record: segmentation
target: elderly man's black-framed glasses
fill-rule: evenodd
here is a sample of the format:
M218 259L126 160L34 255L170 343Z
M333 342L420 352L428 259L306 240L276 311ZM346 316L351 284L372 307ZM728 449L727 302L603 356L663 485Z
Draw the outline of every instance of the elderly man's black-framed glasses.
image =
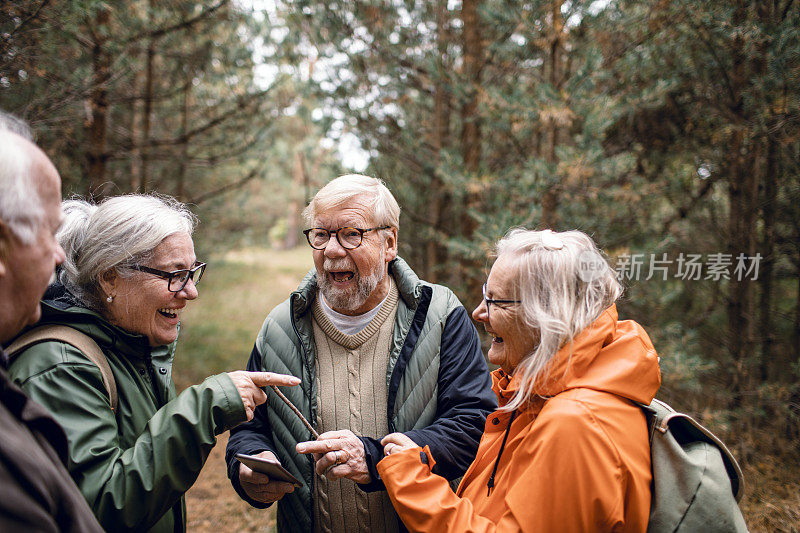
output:
M315 249L320 250L324 249L327 245L332 234L336 234L336 239L343 248L350 250L357 248L362 244L364 233L391 228L386 224L385 226L362 229L363 228L345 227L341 227L334 231L330 231L324 228L311 228L303 231L310 246Z
M490 304L498 304L502 305L507 304L517 304L522 303L521 300L501 299L492 299L487 297L487 287L484 283L482 290L483 299L486 305L487 313L487 319L490 318Z
M206 267L206 263L200 262L196 262L194 266L190 269L182 269L169 272L140 265L135 265L131 266L132 269L152 274L168 280L168 291L176 293L182 291L190 279L196 286L200 281Z

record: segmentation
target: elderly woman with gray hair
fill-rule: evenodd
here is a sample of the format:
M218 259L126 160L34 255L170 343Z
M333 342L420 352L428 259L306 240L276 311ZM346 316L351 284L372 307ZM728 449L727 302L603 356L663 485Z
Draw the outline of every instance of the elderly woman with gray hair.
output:
M297 377L261 372L232 372L215 375L177 395L172 378L172 362L182 309L198 296L197 287L206 265L196 260L192 237L195 219L185 206L170 198L146 195L129 195L111 198L96 206L75 199L63 203L65 218L57 238L67 254L56 283L50 286L42 304L41 325L66 326L91 338L102 351L118 393L114 402L101 367L89 355L64 340L46 340L20 351L10 367L10 375L34 399L48 408L65 430L69 444L69 471L103 527L110 531L184 531L187 525L183 494L194 483L219 434L253 417L254 408L267 398L261 386L298 384Z
M613 271L589 237L577 230L561 233L515 229L497 243L497 257L483 290L483 300L472 314L493 338L487 359L501 368L493 372L493 388L499 400L499 409L488 417L477 455L454 494L445 480L430 472L437 459L401 433L388 434L382 441L386 457L376 465L398 514L411 531L527 531L531 532L646 531L651 497L650 451L645 416L636 403L649 404L661 383L658 359L647 333L634 321L618 321L615 303L622 291Z

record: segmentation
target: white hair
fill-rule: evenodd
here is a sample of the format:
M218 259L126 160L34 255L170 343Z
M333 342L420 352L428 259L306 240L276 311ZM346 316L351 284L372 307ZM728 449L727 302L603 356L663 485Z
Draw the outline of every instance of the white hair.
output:
M503 408L510 411L519 408L547 383L551 363L557 352L594 321L622 295L622 287L609 263L590 237L579 231L556 232L512 229L496 245L497 257L509 260L515 285L513 298L521 301L519 319L523 326L535 330L540 342L531 353L524 356L514 371L521 383L516 396Z
M31 174L32 162L29 152L20 146L22 139L29 141L32 139L32 132L26 123L16 117L0 111L0 219L7 225L14 236L24 244L31 244L35 240L38 228L44 217L44 211L38 191Z
M75 296L92 309L99 310L104 306L99 283L103 275L113 270L120 276L130 276L133 271L128 267L145 262L151 258L154 250L163 240L171 235L184 232L192 235L197 219L184 205L170 196L132 194L108 198L97 206L79 199L63 201L64 221L56 236L59 243L65 251L66 258L60 269L59 278Z
M311 224L318 214L340 206L354 198L363 196L367 198L373 208L372 212L375 224L379 226L388 226L399 229L400 208L397 202L383 181L379 179L357 174L348 174L336 178L320 189L302 213L307 223Z

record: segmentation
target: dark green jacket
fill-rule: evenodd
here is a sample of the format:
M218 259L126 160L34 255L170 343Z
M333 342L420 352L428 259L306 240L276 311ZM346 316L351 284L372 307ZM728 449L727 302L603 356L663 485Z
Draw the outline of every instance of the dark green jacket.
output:
M476 331L465 309L449 288L422 281L401 258L390 262L389 272L394 278L400 296L394 326L392 344L387 355L387 401L389 432L402 431L420 445L429 445L437 462L434 472L452 480L462 475L474 457L487 414L497 406ZM239 485L237 453L251 454L266 450L273 451L285 467L306 484L279 500L277 522L279 532L313 531L313 458L295 453L295 443L314 438L286 405L269 390L267 402L257 408L254 419L232 430L226 454L229 476L235 489L247 501L258 508L266 506L248 498ZM317 385L311 308L317 293L316 273L312 270L288 299L269 314L257 338L247 370L265 370L296 375L302 379L301 385L283 391L314 426L317 421ZM384 456L379 440L362 437L372 482L359 487L366 491L385 489L374 465Z
M69 444L69 471L103 527L109 531L146 531L171 533L186 530L184 493L193 484L216 441L215 436L246 420L243 402L231 379L225 374L210 377L201 384L190 387L177 396L171 376L174 345L150 349L146 337L130 334L110 324L96 313L80 306L62 290L57 298L43 302L43 323L68 325L92 337L105 353L117 384L118 406L116 414L112 412L99 368L73 346L58 342L44 342L30 347L13 360L9 373L27 394L46 407L65 430Z

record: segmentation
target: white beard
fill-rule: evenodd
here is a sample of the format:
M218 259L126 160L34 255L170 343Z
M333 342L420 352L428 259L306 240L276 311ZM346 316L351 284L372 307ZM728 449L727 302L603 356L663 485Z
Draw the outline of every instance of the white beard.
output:
M381 246L380 258L373 272L366 276L361 277L349 260L342 260L338 262L326 259L323 266L326 272L333 270L350 270L354 271L355 285L354 289L339 289L330 282L327 275L318 273L317 280L318 285L331 309L352 312L362 306L384 278L386 273L385 252Z

